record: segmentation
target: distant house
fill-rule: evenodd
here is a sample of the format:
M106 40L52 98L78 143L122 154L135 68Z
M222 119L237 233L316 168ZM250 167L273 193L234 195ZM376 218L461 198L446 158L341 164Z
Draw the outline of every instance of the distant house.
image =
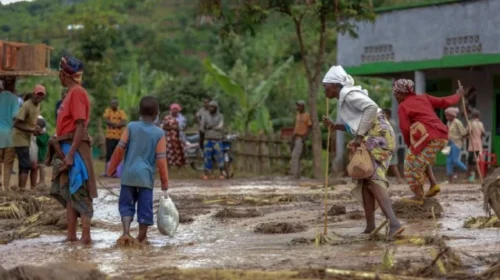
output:
M84 25L80 24L76 24L72 25L68 25L67 28L68 31L79 30L84 29Z
M477 88L476 108L480 110L485 127L488 132L484 145L486 149L500 155L500 113L500 77L500 18L497 14L500 10L500 0L469 0L455 1L451 0L440 4L414 5L390 9L377 9L378 16L373 23L358 23L357 38L352 38L347 35L338 35L338 63L344 66L349 74L357 76L368 76L392 79L407 78L415 81L417 93L427 93L437 96L449 95L458 88L457 82L459 79L464 87L473 87ZM343 136L338 134L337 151L344 150ZM397 104L393 97L393 116L397 119ZM444 156L439 156L438 163L444 164ZM443 115L442 109L436 111L439 116ZM399 136L400 148L404 145Z

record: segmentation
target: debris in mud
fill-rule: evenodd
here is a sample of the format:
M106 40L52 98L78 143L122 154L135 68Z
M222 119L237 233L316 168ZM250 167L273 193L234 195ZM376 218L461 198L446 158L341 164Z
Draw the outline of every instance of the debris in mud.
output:
M490 217L470 217L465 220L464 224L464 228L480 229L487 228L500 228L500 221L497 216L494 216Z
M236 209L225 207L225 208L217 212L214 216L216 218L222 219L229 218L249 218L261 216L263 215L260 212L255 209Z
M254 231L255 233L274 234L281 234L294 233L301 232L305 231L307 227L305 225L298 223L276 222L272 222L268 223L262 223L257 225Z
M444 211L438 200L431 198L426 198L423 205L411 204L401 200L393 203L392 207L395 213L398 218L409 219L432 219L434 214L435 217L440 217Z
M21 194L13 192L8 191L0 193L0 219L22 219L28 216L30 216L38 212L41 206L43 199L32 196L28 194Z
M307 244L312 244L314 241L314 239L310 239L303 237L295 237L297 238L293 238L290 242L290 245Z
M330 208L328 212L328 216L336 216L340 215L345 214L347 213L346 206L342 204L335 204Z
M355 220L360 220L365 218L363 211L359 210L355 210L347 214L348 219Z
M497 261L497 262L493 264L486 270L478 275L476 279L498 279L500 276L500 260Z
M65 211L58 202L42 194L36 190L21 194L13 192L4 192L0 193L0 204L7 205L0 209L0 219L7 219L9 226L4 226L0 236L1 243L7 243L16 239L25 239L38 237L43 232L66 229L67 227L67 221Z
M116 246L119 247L124 247L137 248L141 246L141 244L137 239L130 236L121 236L116 242Z
M210 200L205 200L204 203L207 204L218 204L228 206L246 205L259 206L271 205L284 204L292 202L296 199L292 196L286 195L279 195L281 196L272 195L263 197L262 196L256 197L251 196L243 197L229 198L225 198Z
M490 213L490 209L492 208L497 217L500 217L500 168L496 168L493 173L485 178L483 182L482 189L483 194L484 198L483 206L486 213Z
M323 270L312 270L314 269L299 271L273 271L251 270L208 269L189 269L167 268L153 270L144 272L136 273L132 275L133 279L153 280L160 279L173 279L180 280L203 279L232 280L236 279L243 280L252 280L256 279L263 280L274 280L278 279L283 280L310 279L338 279L340 278L326 277Z
M72 262L73 263L57 264L53 264L40 267L28 265L24 265L8 270L0 269L0 279L7 280L81 280L104 280L109 278L106 275L99 271L96 267L92 265Z

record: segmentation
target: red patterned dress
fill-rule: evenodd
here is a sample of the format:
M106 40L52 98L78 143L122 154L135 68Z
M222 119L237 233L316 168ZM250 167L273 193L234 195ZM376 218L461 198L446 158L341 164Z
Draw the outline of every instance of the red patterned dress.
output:
M171 116L172 115L167 115L163 121L163 128L165 132L166 139L167 145L167 160L169 166L176 166L180 167L185 165L185 160L184 147L179 135L179 124L175 117Z

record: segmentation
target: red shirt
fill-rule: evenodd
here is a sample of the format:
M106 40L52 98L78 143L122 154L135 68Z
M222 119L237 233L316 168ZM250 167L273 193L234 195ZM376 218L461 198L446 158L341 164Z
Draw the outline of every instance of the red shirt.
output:
M56 132L57 136L62 136L75 131L76 129L76 120L84 120L85 128L87 128L89 123L90 117L90 100L86 91L83 87L77 85L72 88L67 94L58 110L58 115L56 125Z
M434 110L435 108L445 109L460 102L461 95L457 94L452 95L442 98L434 97L427 94L420 94L422 95L409 96L400 104L398 110L399 124L402 135L407 146L411 148L413 154L417 154L421 152L431 140L440 139L448 139L448 127L439 119ZM410 144L410 127L414 122L419 122L423 124L427 131L429 136L424 142L415 149Z

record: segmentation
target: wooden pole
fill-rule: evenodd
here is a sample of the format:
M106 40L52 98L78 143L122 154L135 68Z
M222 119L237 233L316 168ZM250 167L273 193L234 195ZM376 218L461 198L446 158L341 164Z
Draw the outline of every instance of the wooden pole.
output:
M324 210L324 233L325 237L327 235L328 221L328 209L327 205L328 191L329 183L328 185L329 169L329 163L330 153L329 155L330 141L331 130L330 126L328 126L327 147L327 154L325 166L325 183ZM328 117L329 113L329 100L330 99L326 98L326 114Z
M471 145L471 141L472 141L470 125L468 116L467 112L467 108L464 96L462 96L461 101L462 101L462 105L464 112L464 114L466 121L468 129L469 145ZM478 159L479 159L474 152L474 154L476 166L477 171L480 179L480 183L483 184L483 179L480 168ZM458 85L461 90L463 88L461 84L460 80L458 80Z

